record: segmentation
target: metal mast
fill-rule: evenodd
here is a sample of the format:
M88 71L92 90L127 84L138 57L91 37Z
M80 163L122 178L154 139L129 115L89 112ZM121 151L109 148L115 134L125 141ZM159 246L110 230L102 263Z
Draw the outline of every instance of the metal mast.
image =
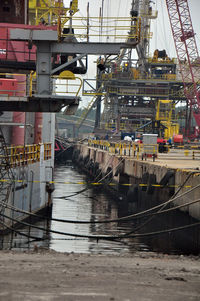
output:
M141 36L140 43L136 46L136 50L138 55L138 61L139 67L142 73L146 72L148 71L147 58L148 53L149 49L149 37L150 21L149 17L150 13L150 1L148 0L139 1L141 0L135 0L134 2L133 0L134 6L134 10L138 11L140 17L142 17L141 20Z
M113 85L115 84L114 90L118 86L124 85L123 80L124 82L125 78L129 81L130 86L128 87L130 88L132 84L131 81L135 78L131 77L131 71L132 73L134 68L142 78L145 78L149 72L148 55L149 50L150 28L150 23L151 19L154 19L158 16L152 12L151 1L149 0L132 0L131 9L130 11L131 19L128 41L131 40L135 33L135 31L138 25L139 33L136 44L137 60L133 58L133 48L124 48L116 60L117 68L117 75L113 74ZM111 122L116 124L115 128L118 134L120 127L120 121L122 114L121 114L125 107L131 103L133 107L137 101L142 106L143 101L142 97L137 98L133 95L131 96L129 95L130 89L125 91L124 88L124 95L123 92L119 95L118 93L107 93L105 97L104 109L103 118L105 125ZM118 70L122 70L123 74L120 75L120 71ZM114 84L114 78L116 81Z

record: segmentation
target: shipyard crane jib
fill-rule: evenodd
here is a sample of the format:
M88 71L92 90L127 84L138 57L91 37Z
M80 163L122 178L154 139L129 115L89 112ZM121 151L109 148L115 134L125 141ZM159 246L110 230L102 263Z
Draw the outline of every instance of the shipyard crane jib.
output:
M200 78L200 60L193 27L189 8L187 0L166 0L166 2L173 36L178 59L183 82L184 86L184 91L187 98L194 117L196 121L198 128L200 128L200 88L199 84ZM190 136L191 117L190 117L186 126L188 129L187 136Z

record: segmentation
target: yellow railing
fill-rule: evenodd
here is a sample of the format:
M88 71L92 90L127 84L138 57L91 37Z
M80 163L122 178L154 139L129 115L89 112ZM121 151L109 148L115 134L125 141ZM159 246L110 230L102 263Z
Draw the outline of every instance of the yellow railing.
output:
M52 148L52 144L50 143L45 143L44 146L44 160L52 159L51 158Z
M22 166L35 163L36 162L40 161L41 153L41 144L32 144L34 145L18 146L13 146L7 147L7 155L5 156L1 156L2 160L4 158L8 159L8 163L9 162L11 167ZM42 159L47 160L51 158L51 156L52 148L51 143L45 143L44 146L44 158Z
M178 80L177 80L177 76L178 75L169 73L163 74L146 74L144 77L144 75L139 73L138 70L131 70L131 71L129 74L129 79L132 80L145 80L145 81L149 80L153 80L158 81L156 80L171 81L180 81ZM124 73L120 71L119 71L115 73L110 73L109 76L103 78L103 80L109 80L117 77L119 79L121 73L121 77L123 80L123 75Z
M117 122L108 122L106 123L105 124L105 129L108 130L112 130L117 129ZM124 130L126 126L126 124L124 123L120 123L119 125L119 129L122 130Z
M89 139L88 142L88 146L98 148L108 152L112 154L115 154L121 156L137 157L139 160L139 156L142 157L142 148L141 148L139 143L123 141L114 142L103 140L95 140Z
M53 89L52 89L54 96L55 94L60 95L67 96L72 95L76 97L78 96L81 90L83 84L83 80L79 77L75 76L71 71L63 71L59 75L55 75L51 76L52 80ZM34 91L34 87L33 83L36 81L36 74L32 72L30 74L29 93L29 97L30 95L31 97Z
M192 160L200 160L200 145L191 146L187 149L183 148L187 146L182 146L182 151L181 149L177 150L177 149L168 144L162 146L162 150L160 150L159 144L148 144L138 143L131 141L118 141L116 142L112 141L102 140L88 139L88 146L91 147L103 150L117 156L124 156L137 159L138 160L146 160L150 159L154 161L156 159L160 159L162 163L163 158L171 160L185 160L183 159Z
M69 26L67 22L66 26L65 33L60 34L64 37L68 38L75 37L84 41L96 42L98 37L102 42L124 42L124 44L127 40L131 41L131 39L138 39L140 35L140 18L134 18L133 24L131 25L132 18L128 17L76 17L72 16L74 17L70 17ZM63 22L61 16L61 23Z
M12 96L19 97L32 96L36 89L36 73L32 70L29 75L20 74L16 74L0 73L0 94L9 97L14 97ZM67 95L71 95L78 96L81 90L83 84L83 80L79 77L75 76L72 72L68 71L64 71L56 76L52 76L53 94Z
M148 63L153 63L157 64L156 63L160 65L161 64L165 65L168 64L177 64L177 59L175 58L171 58L167 57L164 59L157 58L151 57L148 58Z
M54 79L53 88L53 94L68 95L73 95L77 97L79 94L81 90L83 84L83 80L79 77L75 76L72 72L68 71L64 71L57 76L52 76L53 81Z

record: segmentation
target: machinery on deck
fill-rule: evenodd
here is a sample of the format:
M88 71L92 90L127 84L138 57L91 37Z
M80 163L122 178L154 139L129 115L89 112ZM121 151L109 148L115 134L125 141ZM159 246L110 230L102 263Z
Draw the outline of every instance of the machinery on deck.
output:
M175 113L175 104L170 100L159 100L157 106L156 117L154 122L158 124L158 128L159 130L162 126L163 128L163 132L158 132L159 136L164 138L164 139L168 140L179 134L179 124L177 121Z
M142 1L136 0L132 2L132 7L130 13L133 25L135 18L140 18L140 34L135 48L127 49L123 49L118 57L102 56L97 60L97 76L96 91L93 81L86 79L83 84L83 94L94 96L88 107L85 111L82 118L78 124L79 128L90 110L96 105L97 108L95 132L108 133L119 135L123 132L136 132L142 129L152 131L152 127L146 127L146 124L155 124L157 111L160 100L169 101L174 108L178 103L186 104L186 110L181 109L182 113L178 115L182 119L182 124L179 129L181 133L186 135L186 129L189 128L190 136L198 137L198 104L199 94L197 93L199 88L197 77L200 73L198 63L199 62L196 47L194 49L196 53L192 58L192 51L186 51L190 57L189 65L184 57L178 57L178 61L174 58L170 58L165 49L162 50L156 49L152 57L149 57L149 45L152 34L150 31L150 21L157 18L157 13L152 6L152 1L146 0ZM181 36L174 38L179 45L178 50L182 50L181 43L192 49L188 40L194 39L193 29L187 28L187 30L181 27L182 32ZM196 132L192 134L191 123L191 109L197 123ZM172 1L168 0L168 5L175 10L180 9L178 2L184 1ZM168 133L174 133L174 128L171 123L165 121L165 127L169 126ZM100 105L103 99L103 113L101 114ZM135 59L134 52L136 48L137 59ZM177 132L178 126L175 126ZM186 28L189 25L185 24ZM95 88L91 89L92 85ZM186 23L187 17L184 23Z

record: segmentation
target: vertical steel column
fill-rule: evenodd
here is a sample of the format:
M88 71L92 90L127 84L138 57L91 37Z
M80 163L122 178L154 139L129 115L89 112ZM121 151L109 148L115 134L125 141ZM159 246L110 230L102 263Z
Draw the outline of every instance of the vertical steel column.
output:
M51 44L47 41L43 42L43 41L37 43L37 58L36 62L37 62L36 66L37 82L37 94L41 95L42 94L50 95L52 91L51 76Z
M98 97L97 95L96 108L95 123L94 131L95 130L97 130L95 129L100 128L101 112L101 95L99 95ZM100 83L99 78L101 74L99 70L97 68L97 78L96 91L97 91L102 92L100 91L99 91L101 86L101 81Z

